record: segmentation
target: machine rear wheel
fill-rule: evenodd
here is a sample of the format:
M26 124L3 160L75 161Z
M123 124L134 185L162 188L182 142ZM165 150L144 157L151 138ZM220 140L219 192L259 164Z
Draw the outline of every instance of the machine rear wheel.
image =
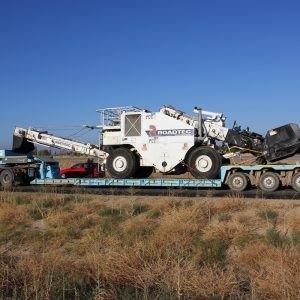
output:
M277 173L269 172L265 172L267 173L262 174L259 179L259 187L262 191L267 192L273 192L277 190L279 188L280 184L280 179Z
M108 156L106 166L109 173L113 178L129 178L133 176L137 169L138 164L137 163L137 159L133 152L126 148L120 148L116 149Z
M232 174L231 174L228 179L228 185L231 190L236 192L240 192L245 191L249 184L249 177L245 174L240 172L236 172Z
M13 185L14 181L14 175L12 171L10 170L3 170L0 175L0 184L5 188L9 188Z
M300 173L297 173L293 175L292 180L292 186L295 191L300 192Z
M193 150L189 156L188 161L188 167L191 174L196 178L208 178L213 179L219 177L220 173L221 163L222 160L220 155L215 149L208 147L200 147Z

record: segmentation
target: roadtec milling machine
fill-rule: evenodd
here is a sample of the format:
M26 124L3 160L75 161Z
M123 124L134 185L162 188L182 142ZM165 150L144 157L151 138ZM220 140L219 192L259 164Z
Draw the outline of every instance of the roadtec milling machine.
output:
M226 163L227 158L238 153L250 153L256 157L257 163L262 164L269 162L274 162L300 152L300 130L297 124L290 124L268 131L266 137L248 130L241 130L238 126L231 129L225 127L225 118L222 113L209 112L198 108L194 108L195 115L191 116L171 106L163 106L157 113L132 107L126 107L110 108L97 110L100 114L101 122L99 126L100 130L100 146L93 145L51 135L47 132L29 128L28 129L17 127L14 133L13 151L21 153L28 153L34 149L34 144L38 144L65 149L102 158L106 168L112 178L146 178L150 176L154 169L163 173L180 174L188 171L196 178L219 178L221 166Z

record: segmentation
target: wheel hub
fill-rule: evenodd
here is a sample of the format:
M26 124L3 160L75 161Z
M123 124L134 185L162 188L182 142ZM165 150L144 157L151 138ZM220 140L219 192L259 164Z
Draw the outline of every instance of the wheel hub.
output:
M241 178L237 177L235 178L234 178L233 182L234 186L239 187L241 187L243 184L243 180Z
M210 157L206 155L200 155L196 160L195 165L197 169L201 172L208 172L212 167L212 161Z
M269 188L273 187L275 185L275 181L272 177L268 177L264 179L264 185Z
M3 179L4 182L7 183L10 181L10 176L7 174L6 173Z
M113 161L113 166L116 171L121 172L125 170L127 166L127 162L125 158L122 156L117 156Z

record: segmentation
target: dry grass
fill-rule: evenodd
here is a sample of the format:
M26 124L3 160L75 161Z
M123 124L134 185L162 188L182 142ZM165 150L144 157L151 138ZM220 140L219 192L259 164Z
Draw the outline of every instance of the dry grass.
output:
M40 193L29 194L0 192L0 299L264 299L300 299L300 236L299 201L282 201L248 200L237 198L218 199L200 198L195 199L168 197L155 198L136 196L122 196L67 195Z

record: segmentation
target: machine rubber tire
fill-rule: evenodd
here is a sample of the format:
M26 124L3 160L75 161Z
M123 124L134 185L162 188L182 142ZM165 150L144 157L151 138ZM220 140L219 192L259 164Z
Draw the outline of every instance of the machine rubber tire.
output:
M190 154L188 158L188 162L187 162L190 173L196 178L205 178L214 179L219 177L220 173L221 164L222 160L220 155L215 149L208 147L200 147L193 150Z
M292 180L292 186L295 191L300 192L300 173L297 173L293 175Z
M279 188L280 184L280 179L277 173L271 172L267 172L265 173L264 173L260 176L258 185L261 190L265 192L273 192L277 190Z
M117 148L110 153L107 159L107 161L106 166L109 173L113 178L120 178L120 179L132 177L135 173L137 169L138 164L136 156L133 152L126 148Z
M231 160L227 158L224 158L222 155L221 160L222 165L230 165L231 164Z
M153 172L154 168L153 167L145 166L141 166L143 167L138 167L136 170L135 174L132 176L135 178L148 178Z
M256 163L262 165L266 165L267 164L267 160L265 158L261 157L257 157L256 159Z
M7 169L4 169L0 174L0 182L1 186L5 188L11 188L14 182L14 175L12 171Z
M230 175L228 179L228 185L230 189L231 190L237 192L241 192L247 189L247 188L249 184L249 178L247 174L240 172L235 172Z

